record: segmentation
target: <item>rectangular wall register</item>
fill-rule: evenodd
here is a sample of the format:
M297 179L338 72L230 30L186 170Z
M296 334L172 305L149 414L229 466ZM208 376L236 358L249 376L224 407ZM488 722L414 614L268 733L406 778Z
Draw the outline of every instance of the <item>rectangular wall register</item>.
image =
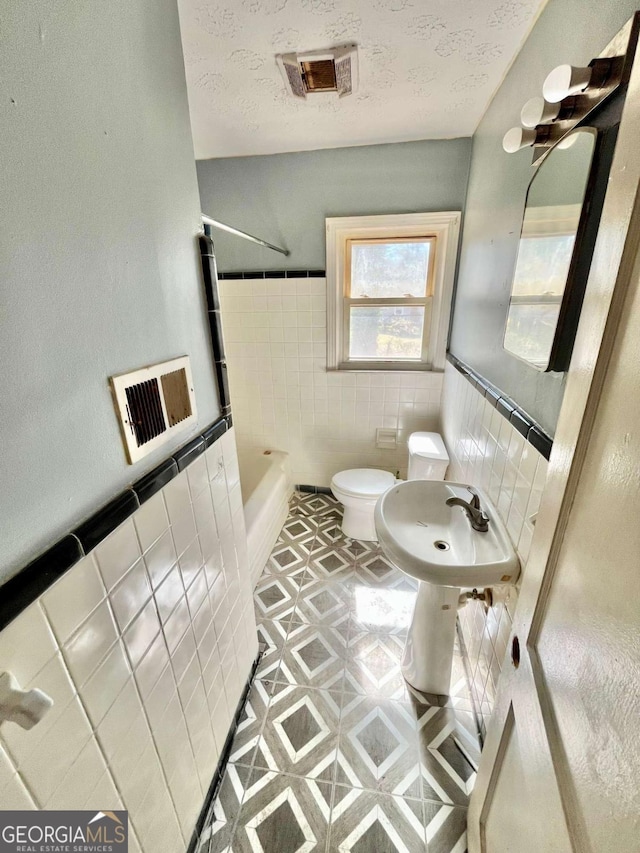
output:
M189 356L178 358L109 378L115 406L128 460L132 464L171 439L172 435L191 426L197 419L196 405Z
M451 460L447 479L479 486L488 492L506 525L525 571L534 529L531 517L537 512L545 483L548 464L546 458L527 441L522 434L468 378L448 363L445 370L442 400L442 432ZM495 605L486 611L482 602L471 602L460 611L459 615L474 703L482 733L493 707L497 682L504 660L517 598L517 587L495 588Z
M54 707L42 722L28 733L9 723L0 727L0 801L4 808L129 809L132 853L181 853L186 849L258 649L249 575L234 431L230 430L157 491L0 632L0 671L11 670L24 687L40 687L54 699Z
M235 422L241 448L273 448L289 452L293 482L327 487L335 471L357 467L379 467L406 476L408 434L415 430L435 430L438 426L442 372L326 372L326 283L324 277L289 278L220 280L220 298ZM397 430L398 440L396 449L376 448L376 430L381 428Z

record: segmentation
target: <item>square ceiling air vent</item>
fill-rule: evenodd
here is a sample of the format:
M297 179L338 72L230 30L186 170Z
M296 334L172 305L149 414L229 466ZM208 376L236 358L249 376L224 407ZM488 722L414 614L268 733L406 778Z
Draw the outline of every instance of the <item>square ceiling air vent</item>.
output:
M128 460L132 464L166 442L174 435L196 421L196 407L189 358L185 356L176 359L110 378L116 410L125 444Z
M323 51L317 51L300 54L296 53L278 54L276 59L286 84L287 90L293 97L305 99L308 94L334 92L340 97L349 95L356 91L358 82L357 47L354 43Z

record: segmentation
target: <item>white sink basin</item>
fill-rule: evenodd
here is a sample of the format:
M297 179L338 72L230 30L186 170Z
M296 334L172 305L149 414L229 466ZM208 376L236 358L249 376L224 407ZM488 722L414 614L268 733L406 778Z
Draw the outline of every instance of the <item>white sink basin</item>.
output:
M439 481L411 480L392 487L378 501L375 511L375 525L381 547L389 559L403 571L414 578L439 586L473 588L516 582L519 572L519 561L506 529L489 498L482 490L474 488L479 496L482 509L489 519L488 532L477 532L462 508L445 503L450 497L458 497L468 502L472 496L466 484Z

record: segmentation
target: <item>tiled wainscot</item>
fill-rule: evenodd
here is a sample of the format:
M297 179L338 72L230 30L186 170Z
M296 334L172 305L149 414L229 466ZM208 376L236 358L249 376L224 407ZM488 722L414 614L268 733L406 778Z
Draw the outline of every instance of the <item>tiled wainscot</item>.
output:
M0 671L12 671L23 688L39 687L52 697L55 706L30 732L5 722L0 729L0 801L3 809L129 809L131 853L183 853L189 842L258 651L234 433L231 429L149 500L0 633Z
M538 509L546 478L548 462L483 395L451 363L446 364L442 397L442 431L451 460L446 479L477 485L487 491L506 525L525 572L534 528L533 518ZM496 686L505 655L518 593L517 586L494 588L494 605L487 609L481 601L470 602L459 614L474 702L483 734L487 717L493 709Z
M234 419L241 451L250 448L269 448L289 452L293 482L327 487L334 472L355 467L379 467L406 477L408 435L414 430L436 430L439 418L442 373L415 372L326 372L326 281L324 277L237 279L219 281L220 297ZM397 450L376 448L376 430L382 428L397 430Z

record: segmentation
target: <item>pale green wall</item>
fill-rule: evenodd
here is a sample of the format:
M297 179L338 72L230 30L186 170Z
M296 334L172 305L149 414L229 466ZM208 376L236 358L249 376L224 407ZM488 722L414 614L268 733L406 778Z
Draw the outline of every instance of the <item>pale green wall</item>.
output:
M134 466L127 465L108 386L109 376L182 354L191 355L200 429L216 417L218 408L206 327L196 235L201 225L176 0L122 0L44 3L39 0L3 3L0 36L0 365L0 580L10 574L160 460L189 434L173 438L173 444Z
M532 174L530 149L509 156L502 151L501 141L506 129L519 123L520 109L526 100L540 93L543 81L550 70L560 63L584 64L600 51L637 8L637 0L550 0L484 117L473 139L473 148L463 234L463 243L450 345L451 351L508 394L549 432L554 433L564 388L564 374L542 374L502 350L502 341L527 185Z
M223 271L274 269L325 269L325 217L463 209L468 174L471 139L455 139L357 147L263 156L198 161L197 168L203 211L212 217L289 249L291 254L289 258L219 231L213 232L219 269Z

